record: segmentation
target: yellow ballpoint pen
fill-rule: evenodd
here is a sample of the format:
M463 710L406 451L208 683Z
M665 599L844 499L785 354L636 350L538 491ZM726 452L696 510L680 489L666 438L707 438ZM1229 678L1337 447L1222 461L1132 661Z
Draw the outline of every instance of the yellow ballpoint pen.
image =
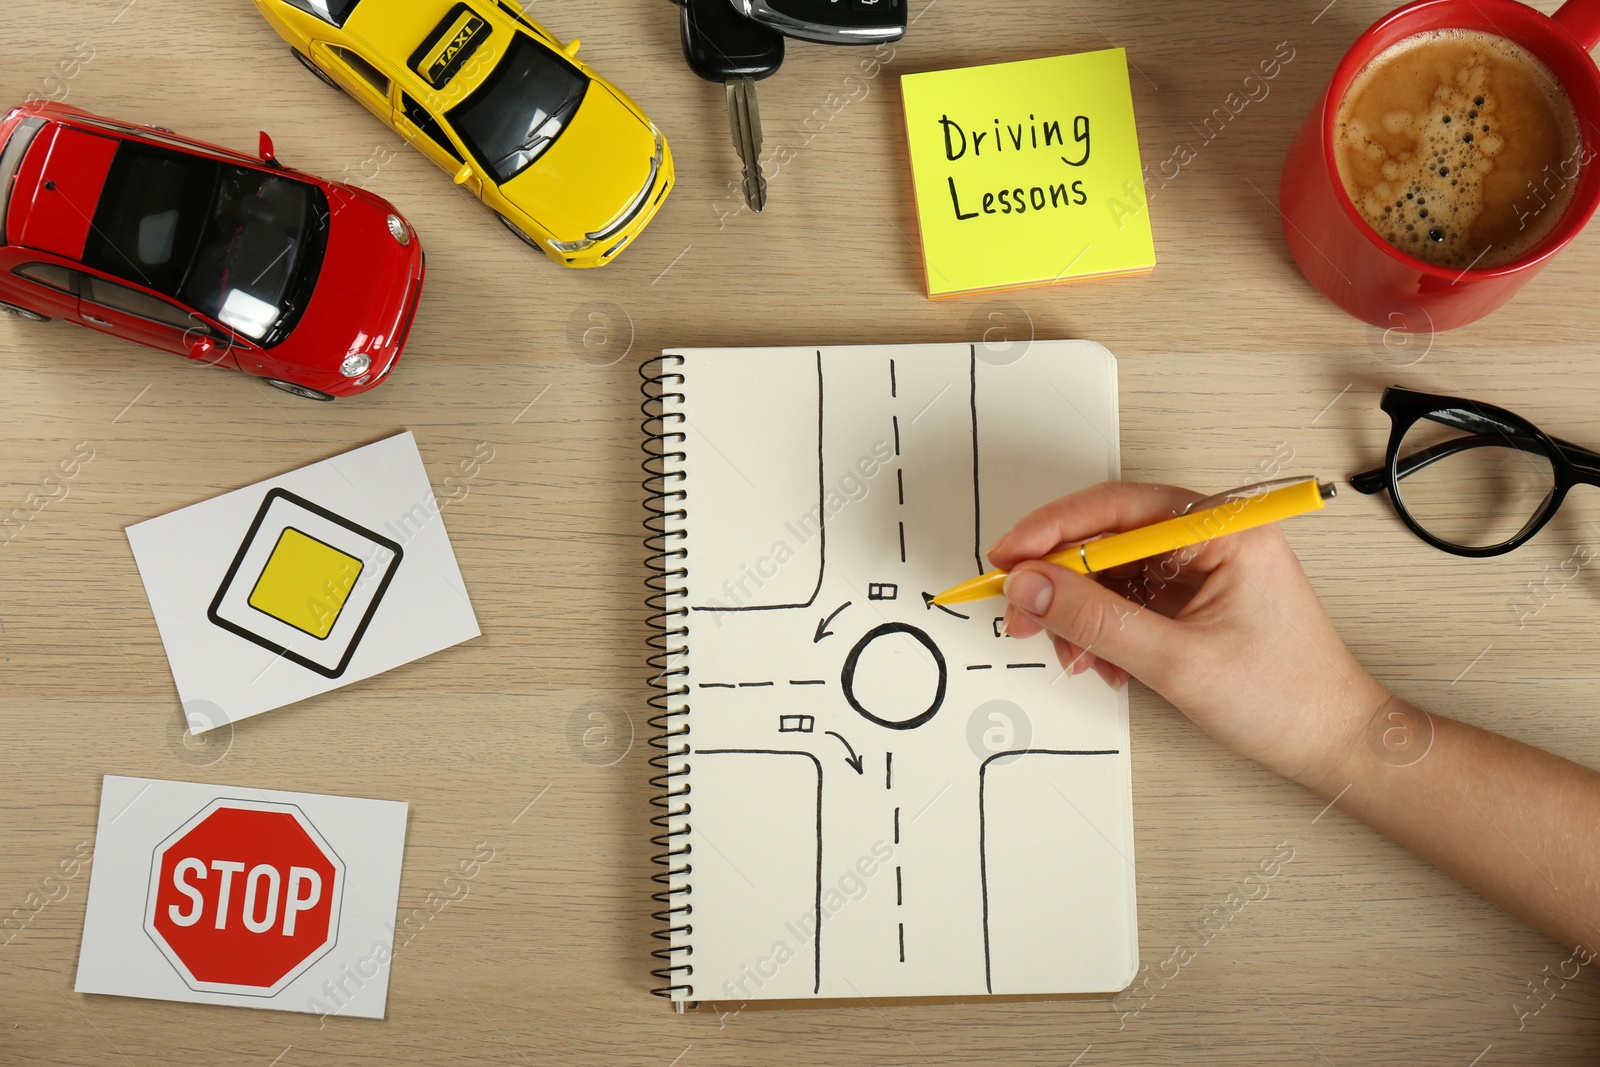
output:
M1246 486L1193 503L1173 519L1085 543L1047 555L1044 560L1084 574L1096 574L1118 566L1201 544L1214 538L1271 523L1319 509L1336 494L1336 487L1311 476ZM932 598L932 604L947 605L1001 596L1009 572L997 569L956 585Z

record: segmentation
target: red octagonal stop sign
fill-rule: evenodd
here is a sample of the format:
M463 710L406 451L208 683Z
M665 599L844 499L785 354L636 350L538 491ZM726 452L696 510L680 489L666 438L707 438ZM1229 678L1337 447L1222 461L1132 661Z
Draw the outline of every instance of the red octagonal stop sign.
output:
M235 799L216 799L154 850L144 928L191 988L203 991L273 996L336 944L344 864L297 806Z

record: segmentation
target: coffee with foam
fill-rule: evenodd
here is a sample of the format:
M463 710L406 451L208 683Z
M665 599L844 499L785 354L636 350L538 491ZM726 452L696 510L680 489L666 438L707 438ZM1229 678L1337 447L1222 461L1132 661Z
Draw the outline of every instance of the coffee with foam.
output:
M1340 104L1334 146L1342 185L1363 217L1389 244L1419 259L1452 268L1488 267L1511 263L1534 249L1552 230L1572 199L1582 150L1575 108L1550 71L1523 47L1489 32L1449 29L1409 36L1379 54L1356 76Z

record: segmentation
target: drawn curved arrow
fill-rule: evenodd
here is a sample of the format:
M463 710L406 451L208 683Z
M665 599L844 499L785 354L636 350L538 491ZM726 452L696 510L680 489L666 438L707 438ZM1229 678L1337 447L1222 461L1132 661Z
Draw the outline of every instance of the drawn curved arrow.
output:
M927 592L922 592L921 595L925 604L925 609L938 608L946 613L958 618L969 620L970 616L956 612L943 605L933 603L933 599L935 595Z
M826 734L836 737L845 745L850 754L846 759L847 764L853 768L859 776L864 774L864 757L857 755L848 741L839 733L832 731L825 731Z
M818 625L813 639L814 643L818 643L827 636L831 636L833 632L826 629L829 623L853 603L847 601L821 621Z

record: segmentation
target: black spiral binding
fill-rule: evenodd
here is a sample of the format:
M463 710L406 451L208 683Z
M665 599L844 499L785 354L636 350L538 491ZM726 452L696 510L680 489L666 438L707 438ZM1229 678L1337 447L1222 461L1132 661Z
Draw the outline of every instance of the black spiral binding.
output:
M664 964L651 973L665 984L651 991L658 996L693 998L692 965L686 961L693 947L672 942L692 935L690 896L693 888L682 880L692 873L690 842L682 839L689 834L689 784L681 780L688 772L689 741L687 665L673 661L686 652L688 609L684 606L687 550L682 546L687 518L683 442L682 413L667 409L672 402L683 403L683 356L667 355L641 365L646 458L643 462L646 517L647 578L650 634L649 684L658 691L649 701L652 710L650 746L658 750L648 761L657 772L650 780L657 793L650 802L659 810L650 821L660 832L651 841L661 851L651 858L663 868L652 877L660 888L651 898L662 907L652 915L662 926L652 936L666 943L651 954Z

